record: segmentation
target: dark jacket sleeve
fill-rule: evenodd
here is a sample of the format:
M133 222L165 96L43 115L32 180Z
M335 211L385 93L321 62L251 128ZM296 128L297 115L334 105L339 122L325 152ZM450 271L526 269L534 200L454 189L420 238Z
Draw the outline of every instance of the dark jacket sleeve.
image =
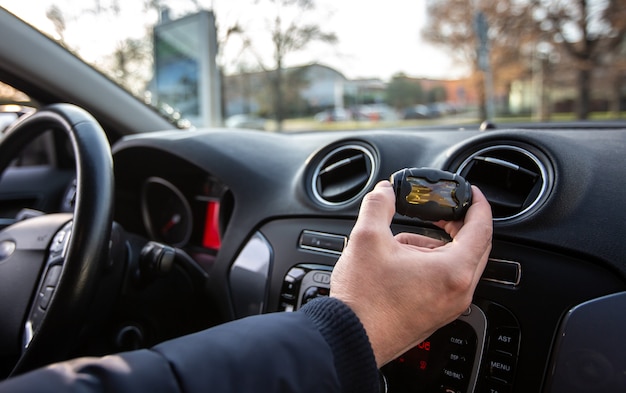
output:
M0 392L86 392L161 392L165 393L236 392L360 392L377 392L377 372L373 354L363 327L349 308L337 300L323 299L311 303L296 313L277 313L251 317L221 325L201 332L165 342L152 348L98 358L83 358L58 364L9 379L0 384Z

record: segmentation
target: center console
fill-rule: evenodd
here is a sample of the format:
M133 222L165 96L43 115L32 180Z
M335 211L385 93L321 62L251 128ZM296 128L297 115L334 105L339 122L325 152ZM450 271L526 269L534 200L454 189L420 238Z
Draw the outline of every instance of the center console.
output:
M597 381L595 370L609 370L588 362L572 364L567 357L558 357L558 352L575 342L577 346L597 346L600 339L610 349L619 348L609 334L589 334L587 340L568 340L564 345L554 343L563 338L558 333L566 322L571 336L573 320L564 318L576 305L624 290L624 282L610 271L579 256L566 254L500 239L494 239L491 255L474 295L470 309L456 321L442 328L417 346L382 368L388 392L459 392L512 393L548 391L545 384L559 385L563 381L588 380ZM332 269L346 244L353 220L297 218L275 220L264 224L251 238L232 265L229 276L234 314L237 318L275 311L293 312L315 297L328 296ZM392 233L409 232L435 237L439 234L427 228L392 224ZM581 323L580 332L593 332L606 324L598 325L594 319L580 318L576 320L595 325L594 330ZM576 371L563 373L577 377L559 379L552 375L570 367ZM601 320L617 320L614 315ZM574 383L578 390L584 384ZM554 360L563 367L554 366ZM573 391L569 388L555 391Z
M480 304L473 304L456 320L440 329L424 341L419 344L382 368L381 372L388 392L441 392L450 393L473 392L507 392L513 381L520 338L519 325L511 313L494 303L485 301ZM300 264L291 268L284 278L281 291L279 310L287 312L295 311L313 299L322 296L328 296L330 289L331 266L317 264Z

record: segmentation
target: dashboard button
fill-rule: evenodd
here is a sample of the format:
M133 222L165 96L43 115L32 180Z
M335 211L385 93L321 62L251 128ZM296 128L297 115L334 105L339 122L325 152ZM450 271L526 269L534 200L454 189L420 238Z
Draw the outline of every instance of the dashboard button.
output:
M286 277L285 276L285 281L289 281L293 282L301 280L305 275L306 271L300 268L295 267L297 268L294 268L290 269Z
M454 363L457 364L463 364L467 362L469 357L462 353L456 352L451 352L449 355L449 360Z
M490 258L480 279L484 280L509 285L515 286L519 285L521 278L521 265L517 262L501 260Z
M462 381L465 377L463 373L454 369L444 368L443 370L443 374L447 377L454 380L458 381Z
M483 393L512 393L512 386L503 382L487 378L484 382L478 392Z
M487 361L487 368L490 376L497 379L507 383L512 383L514 375L515 363L516 362L515 357L497 352L493 352L488 355Z
M313 281L314 281L321 284L330 284L330 282L331 274L326 272L318 272L313 275Z
M449 342L455 346L457 348L462 350L469 349L470 343L470 341L465 337L461 335L451 335L449 338Z
M517 357L519 342L520 333L518 328L513 327L497 327L493 332L491 336L490 345L490 349L496 351L503 352Z
M329 252L339 254L343 251L347 243L347 237L342 235L337 235L307 230L304 230L301 235L299 240L299 244L302 248Z
M296 298L296 296L294 294L290 293L282 293L281 296L281 298L287 301L291 302L295 300Z
M287 292L291 294L295 291L296 287L296 283L285 280L283 284L282 290L283 294L285 292Z
M329 289L324 287L317 287L313 286L306 289L302 297L302 305L303 305L314 299L318 297L328 296L329 294Z

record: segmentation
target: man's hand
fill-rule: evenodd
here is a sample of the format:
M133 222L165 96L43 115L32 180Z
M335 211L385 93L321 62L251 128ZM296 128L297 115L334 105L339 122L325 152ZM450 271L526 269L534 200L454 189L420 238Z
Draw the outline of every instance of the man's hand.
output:
M490 206L478 188L473 187L473 202L463 221L435 223L450 235L453 240L449 243L416 234L402 233L394 236L389 228L395 212L395 196L390 183L383 180L364 198L357 222L351 233L348 245L334 268L331 281L331 296L339 299L352 308L363 324L371 342L378 366L381 367L428 337L436 330L455 319L468 308L491 249L492 219Z

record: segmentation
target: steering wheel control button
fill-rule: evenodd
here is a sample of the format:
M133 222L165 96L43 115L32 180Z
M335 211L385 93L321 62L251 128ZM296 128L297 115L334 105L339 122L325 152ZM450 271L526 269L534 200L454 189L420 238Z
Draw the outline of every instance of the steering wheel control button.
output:
M299 246L304 249L324 252L336 254L341 254L347 243L347 237L342 235L331 234L308 230L304 230L301 234L299 241Z
M53 287L56 286L59 280L61 273L62 269L62 265L54 265L49 267L44 280L44 286L49 286Z
M67 248L69 244L72 228L73 223L74 222L70 221L60 230L55 234L53 238L49 248L50 252L50 258L53 258L61 256L65 256Z
M47 309L61 275L62 269L62 265L53 265L49 267L41 286L41 288L38 293L38 297L37 301L35 305L35 309L39 308L39 311L45 311Z
M66 232L62 230L58 232L57 233L53 239L51 246L51 251L56 252L61 251L63 248L63 241L65 237L66 233Z
M42 320L53 296L57 285L61 276L63 266L59 264L52 264L54 265L49 265L44 277L30 313L29 318L26 324L26 330L24 338L24 342L25 348L30 343L30 339L32 339L32 333L36 331Z
M39 293L39 307L40 307L44 310L46 310L48 306L54 292L55 288L50 286L45 288L44 288L42 292Z

